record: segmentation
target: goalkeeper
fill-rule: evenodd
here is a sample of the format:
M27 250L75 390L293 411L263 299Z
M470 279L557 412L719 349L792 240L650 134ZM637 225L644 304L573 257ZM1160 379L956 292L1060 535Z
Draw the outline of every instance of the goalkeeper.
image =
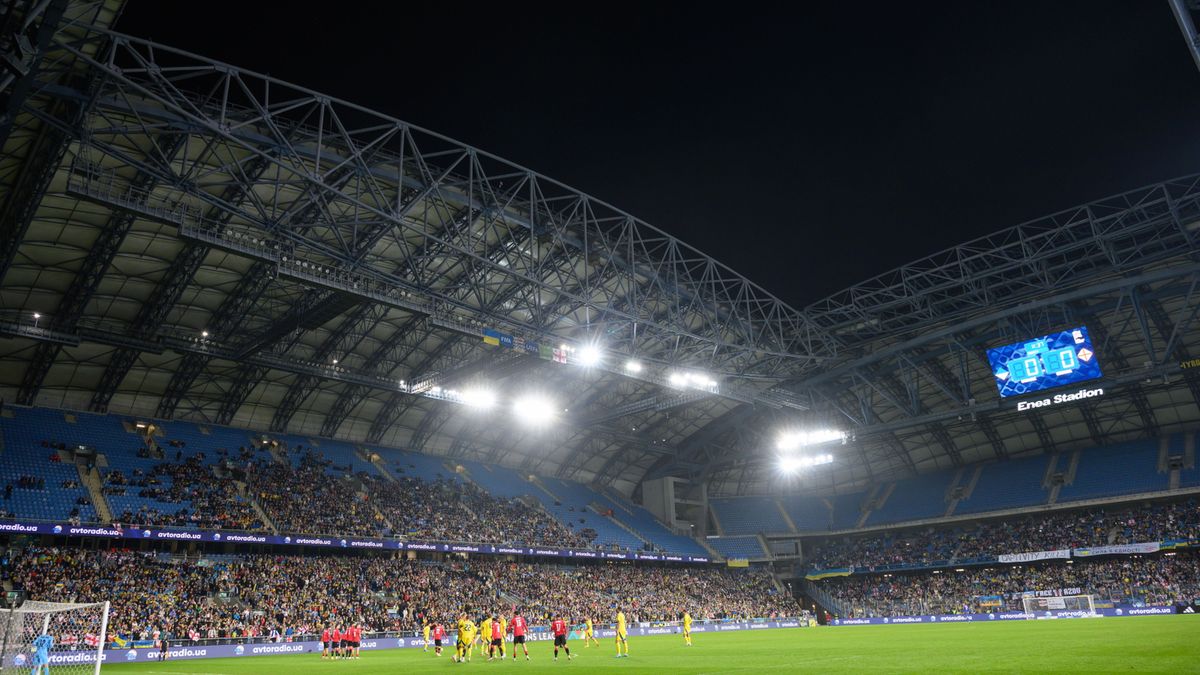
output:
M34 639L32 648L33 654L31 675L49 675L49 650L53 647L54 639L47 634L43 634Z

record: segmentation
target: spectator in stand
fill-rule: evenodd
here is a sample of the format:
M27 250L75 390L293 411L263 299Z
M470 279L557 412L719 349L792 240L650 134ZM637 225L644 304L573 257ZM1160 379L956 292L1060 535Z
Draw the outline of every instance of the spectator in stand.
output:
M731 618L797 616L799 608L791 598L778 591L769 575L755 570L727 570L708 567L680 569L603 564L575 567L475 560L446 563L422 562L374 556L285 556L253 555L206 560L185 560L145 553L31 547L17 554L12 577L26 589L31 599L58 601L112 600L111 627L125 638L141 639L157 628L176 636L191 635L217 637L282 634L311 635L329 623L361 623L365 631L417 631L423 619L445 622L462 611L489 612L512 608L503 595L519 598L528 621L541 622L557 611L574 617L609 616L620 603L633 621L677 619L683 607L697 618ZM211 599L223 591L225 600Z
M1139 605L1168 605L1178 601L1191 602L1200 596L1200 557L1189 553L1103 558L1070 563L1064 561L982 568L963 568L962 572L943 570L904 573L856 575L818 582L821 588L832 595L850 617L871 617L952 613L985 613L998 608L980 604L980 596L1002 596L1004 611L1022 611L1021 592L1079 588L1082 594L1094 594L1097 601Z
M960 562L992 558L999 554L1181 539L1200 539L1200 511L1195 498L1186 501L1156 502L1137 505L1087 509L992 520L965 526L957 525L837 537L818 544L808 566L814 569L853 567L867 568L889 565L925 565L936 562Z

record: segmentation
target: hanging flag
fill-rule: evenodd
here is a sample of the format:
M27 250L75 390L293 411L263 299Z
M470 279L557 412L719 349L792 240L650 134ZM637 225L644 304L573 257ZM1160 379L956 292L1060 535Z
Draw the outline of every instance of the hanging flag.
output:
M567 351L562 349L553 349L553 360L558 363L567 363Z
M84 644L90 647L94 647L98 646L99 642L99 637L94 634L89 633L84 636Z
M537 355L539 354L540 348L538 343L534 341L525 341L524 348L525 352L530 354Z
M554 355L554 351L551 346L547 345L539 345L539 349L538 353L541 358L547 360L553 360Z
M497 346L500 344L501 334L497 331L490 329L483 329L483 341L488 344Z
M512 349L514 345L514 338L512 335L504 334L500 334L499 340L501 346Z

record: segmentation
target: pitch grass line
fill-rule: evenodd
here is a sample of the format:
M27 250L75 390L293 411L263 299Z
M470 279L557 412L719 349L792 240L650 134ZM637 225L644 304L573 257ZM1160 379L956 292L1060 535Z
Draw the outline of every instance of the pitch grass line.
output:
M491 664L477 654L470 664L454 664L447 655L437 658L418 649L395 649L364 652L360 661L321 661L318 652L299 654L133 664L114 662L103 667L109 675L249 675L281 673L285 675L383 675L462 672L530 674L553 673L620 673L627 675L754 673L758 672L849 673L1039 673L1056 672L1101 673L1124 672L1200 673L1200 615L1064 620L805 628L695 634L695 647L685 647L679 634L631 638L631 658L616 660L613 642L605 640L600 648L583 648L580 641L571 641L576 660L553 662L551 643L539 641L529 644L533 660Z

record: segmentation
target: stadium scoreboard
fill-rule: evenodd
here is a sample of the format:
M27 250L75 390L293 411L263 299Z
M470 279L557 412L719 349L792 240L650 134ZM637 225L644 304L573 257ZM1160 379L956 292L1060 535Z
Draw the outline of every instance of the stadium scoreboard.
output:
M988 350L988 358L1001 398L1017 396L1099 378L1102 374L1096 353L1085 325Z

